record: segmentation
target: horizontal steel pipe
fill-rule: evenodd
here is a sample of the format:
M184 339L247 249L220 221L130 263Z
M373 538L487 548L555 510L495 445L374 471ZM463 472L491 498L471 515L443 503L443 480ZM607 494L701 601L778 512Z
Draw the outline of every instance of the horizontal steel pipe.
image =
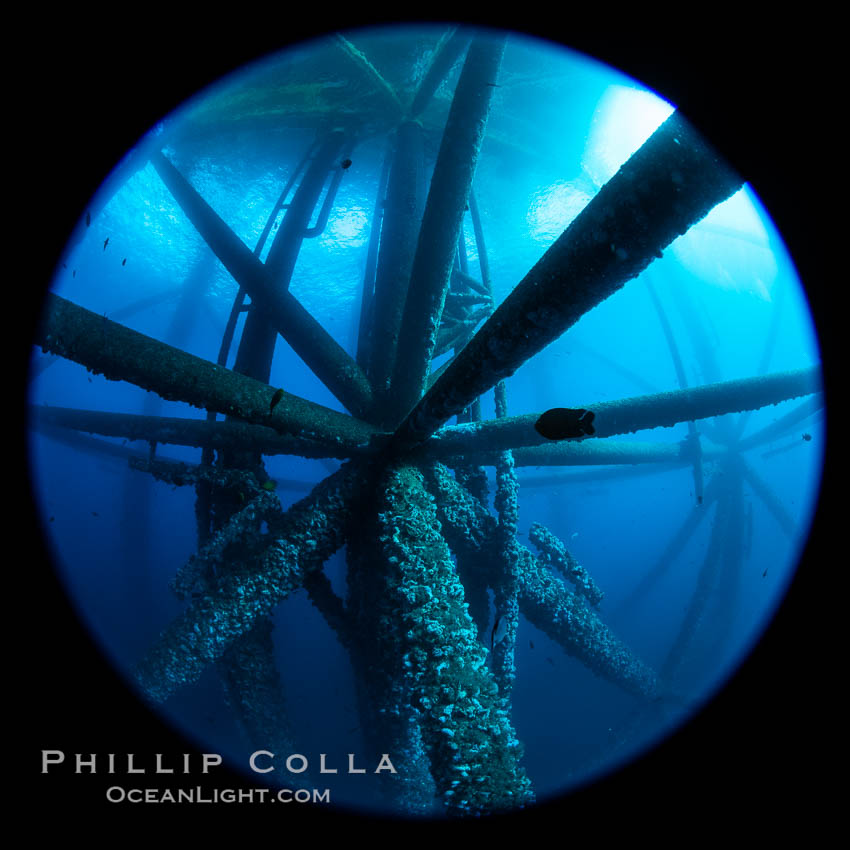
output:
M670 427L680 423L755 409L818 392L821 386L819 366L811 367L759 377L740 379L596 404L576 405L594 412L594 435L579 441L552 442L541 435L533 427L540 413L463 424L445 428L426 442L422 449L428 456L443 457L481 452L495 452L523 447L547 447L540 455L545 456L552 452L580 456L582 450L573 447L602 438L660 427Z
M81 364L94 373L101 373L110 380L125 380L162 397L236 417L245 421L267 426L280 433L322 441L335 440L366 444L375 431L372 427L349 416L268 386L123 326L54 294L48 294L42 323L37 331L35 343L44 349Z
M332 457L342 459L369 452L359 437L349 440L334 435L324 439L314 439L293 435L283 435L269 427L232 420L218 422L180 417L163 417L48 406L31 406L30 412L31 420L36 427L60 427L82 432L132 441L141 441L213 449L217 451L249 450L267 456L283 454L312 458ZM114 444L103 444L108 448Z

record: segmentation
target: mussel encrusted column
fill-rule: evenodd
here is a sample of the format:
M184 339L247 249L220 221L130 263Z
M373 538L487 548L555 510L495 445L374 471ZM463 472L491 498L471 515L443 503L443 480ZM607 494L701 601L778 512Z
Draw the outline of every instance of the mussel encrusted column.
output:
M462 814L492 812L521 805L532 799L530 783L519 763L522 751L494 679L486 663L486 654L464 602L464 590L455 571L451 554L441 534L436 504L425 488L422 473L414 467L403 465L389 469L381 486L378 518L379 542L386 559L384 590L390 603L385 607L399 619L400 642L395 648L399 676L409 690L411 705L419 720L423 744L437 790L449 813Z

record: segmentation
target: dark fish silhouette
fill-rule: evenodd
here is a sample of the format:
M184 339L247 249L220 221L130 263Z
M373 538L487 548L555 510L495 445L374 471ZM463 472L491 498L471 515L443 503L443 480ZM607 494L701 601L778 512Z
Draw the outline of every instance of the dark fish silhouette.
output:
M127 260L125 257L122 261L122 266L125 266L127 261Z
M529 647L532 651L534 649L534 645L533 641L529 640Z
M571 438L578 438L594 434L595 430L592 423L596 415L591 411L585 409L553 408L543 413L535 423L535 430L545 438L551 440L559 440Z
M810 441L812 438L811 434L807 433L802 434L802 439L806 441Z
M104 242L103 245L104 252L109 242L109 237L107 237Z
M274 410L275 406L279 403L283 396L284 392L282 388L276 391L273 396L270 402L270 412Z
M90 211L87 211L86 216L86 227L89 227L91 222L91 218Z
M351 165L352 164L352 160L347 158L343 160L342 159L341 166L343 170L344 170L348 169Z

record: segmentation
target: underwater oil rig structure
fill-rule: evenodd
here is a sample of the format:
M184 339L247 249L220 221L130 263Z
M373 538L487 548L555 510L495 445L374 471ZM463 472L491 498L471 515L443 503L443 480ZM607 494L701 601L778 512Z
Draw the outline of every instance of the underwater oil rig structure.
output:
M534 429L541 411L508 416L506 379L597 305L639 275L678 237L741 187L742 181L677 112L664 122L598 193L497 307L473 180L504 51L505 36L451 28L440 36L413 88L400 90L379 73L368 57L343 36L333 37L343 86L324 89L320 99L281 102L275 89L221 107L284 122L308 113L316 136L291 174L256 246L248 248L173 163L166 146L180 146L180 131L148 140L119 167L127 176L150 162L194 227L239 286L215 364L49 293L36 345L89 370L207 411L206 420L41 406L33 410L34 426L58 435L83 432L151 444L151 453L130 457L132 468L195 491L198 549L172 580L186 606L137 665L137 682L152 702L161 703L213 665L241 727L252 744L278 752L295 752L274 654L271 617L282 599L301 587L346 649L356 676L359 722L374 753L391 753L397 772L381 778L388 799L399 813L478 815L523 807L535 800L510 715L519 613L592 671L652 705L669 687L704 612L708 591L739 569L745 523L742 495L745 480L784 529L794 521L743 458L746 451L790 430L824 405L816 367L688 387L675 340L655 299L681 389L589 405L564 402L593 412L594 433L551 442ZM602 592L565 543L539 522L531 527L534 552L517 539L518 466L575 467L624 469L656 465L692 468L699 505L671 540L658 569L679 551L709 510L716 509L710 541L681 631L662 670L651 669L611 632L598 612ZM302 242L323 231L354 148L365 135L386 137L387 153L374 210L361 299L356 354L346 352L289 290ZM265 472L263 455L335 458L343 464L285 511ZM269 384L277 337L285 340L348 413L330 409ZM801 396L800 407L758 433L742 437L747 412ZM689 436L679 444L609 441L608 437L688 422ZM322 566L345 546L347 598L335 594ZM201 449L197 465L157 458L154 448L167 443ZM451 70L461 67L448 111L433 98ZM247 313L232 370L225 367L240 313ZM472 223L479 268L468 262L463 231ZM194 114L198 122L220 120L215 98ZM702 466L709 455L726 476L723 491ZM480 397L494 390L496 418L482 419ZM486 467L495 468L495 498L490 506ZM289 70L310 79L310 59ZM426 162L429 149L436 150L428 186Z

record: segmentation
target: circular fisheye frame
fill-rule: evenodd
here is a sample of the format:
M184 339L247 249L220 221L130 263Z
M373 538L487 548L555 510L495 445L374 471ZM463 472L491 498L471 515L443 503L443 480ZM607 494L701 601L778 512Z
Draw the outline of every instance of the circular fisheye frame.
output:
M811 524L823 464L824 410L818 343L803 288L780 235L755 192L671 105L631 78L573 51L523 35L459 26L422 25L358 30L306 42L254 63L205 90L162 120L128 153L81 212L46 296L30 372L30 466L35 496L54 560L71 603L112 664L186 740L279 797L384 817L483 816L535 806L610 774L667 738L719 691L760 639L788 588Z

